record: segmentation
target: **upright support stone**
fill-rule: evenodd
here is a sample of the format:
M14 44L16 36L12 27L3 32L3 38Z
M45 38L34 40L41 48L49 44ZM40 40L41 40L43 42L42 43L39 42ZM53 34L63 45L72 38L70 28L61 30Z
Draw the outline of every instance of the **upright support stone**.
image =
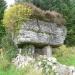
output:
M50 46L47 46L43 48L43 51L44 55L48 56L46 57L51 57L52 55L52 50Z
M19 53L20 55L22 51L21 47L19 50L18 48Z

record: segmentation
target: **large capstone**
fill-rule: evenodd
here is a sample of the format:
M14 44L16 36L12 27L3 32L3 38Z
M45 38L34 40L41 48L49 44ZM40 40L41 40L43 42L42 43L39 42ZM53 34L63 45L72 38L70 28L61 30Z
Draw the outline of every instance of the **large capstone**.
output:
M65 39L66 33L66 27L62 25L63 26L59 26L55 23L47 22L34 19L32 19L24 23L20 29L18 34L19 34L15 40L15 43L18 44L26 43L30 43L35 45L35 44L39 45L37 44L44 45L59 45L63 44L63 43Z

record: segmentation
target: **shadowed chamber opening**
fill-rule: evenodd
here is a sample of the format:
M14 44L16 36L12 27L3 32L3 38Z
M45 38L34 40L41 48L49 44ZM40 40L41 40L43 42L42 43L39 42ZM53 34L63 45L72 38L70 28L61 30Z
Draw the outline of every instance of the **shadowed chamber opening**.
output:
M44 54L43 49L44 46L38 46L40 47L35 46L35 53L36 57L38 55L43 55Z
M24 51L27 50L31 49L32 51L31 50L31 55L33 51L35 53L33 54L35 58L36 57L39 55L44 55L44 53L43 48L47 45L43 45L35 44L36 45L32 44L21 44L17 45L20 46L18 47L22 49L22 53L26 52ZM32 50L32 49L33 49L34 50Z

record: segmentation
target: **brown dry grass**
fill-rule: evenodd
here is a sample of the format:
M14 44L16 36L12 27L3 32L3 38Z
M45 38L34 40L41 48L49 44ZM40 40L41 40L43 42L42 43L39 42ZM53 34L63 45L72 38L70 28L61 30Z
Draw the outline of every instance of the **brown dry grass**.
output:
M32 13L31 18L36 18L41 20L48 21L55 23L58 25L64 25L66 21L65 20L63 17L64 16L59 13L55 11L48 11L50 10L46 11L45 11L37 7L31 3L24 3L24 5L31 8L32 9Z
M64 25L65 21L66 20L62 17L64 16L59 13L55 11L46 11L45 13L45 17L46 17L51 21L58 24L59 25Z

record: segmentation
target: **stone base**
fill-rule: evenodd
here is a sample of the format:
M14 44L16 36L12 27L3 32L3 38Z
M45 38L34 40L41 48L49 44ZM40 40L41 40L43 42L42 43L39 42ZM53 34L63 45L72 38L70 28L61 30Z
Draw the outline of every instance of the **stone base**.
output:
M53 74L52 73L50 75L75 75L75 67L71 66L67 66L59 63L56 59L55 57L51 57L41 56L38 57L39 60L37 60L39 62L36 62L36 60L32 58L28 56L25 56L18 54L18 56L12 60L12 63L18 68L25 68L23 67L30 65L28 64L32 63L34 67L33 68L37 70L37 71L41 69L41 68L45 68L41 66L43 65L41 64L45 61L46 62L48 62L44 65L46 66L50 66L48 67L46 68L51 70L50 71L51 72L51 71L55 73ZM42 58L42 62L41 60ZM50 68L51 66L51 69ZM48 72L47 71L47 73L48 73ZM43 60L44 60L44 61L43 61Z

